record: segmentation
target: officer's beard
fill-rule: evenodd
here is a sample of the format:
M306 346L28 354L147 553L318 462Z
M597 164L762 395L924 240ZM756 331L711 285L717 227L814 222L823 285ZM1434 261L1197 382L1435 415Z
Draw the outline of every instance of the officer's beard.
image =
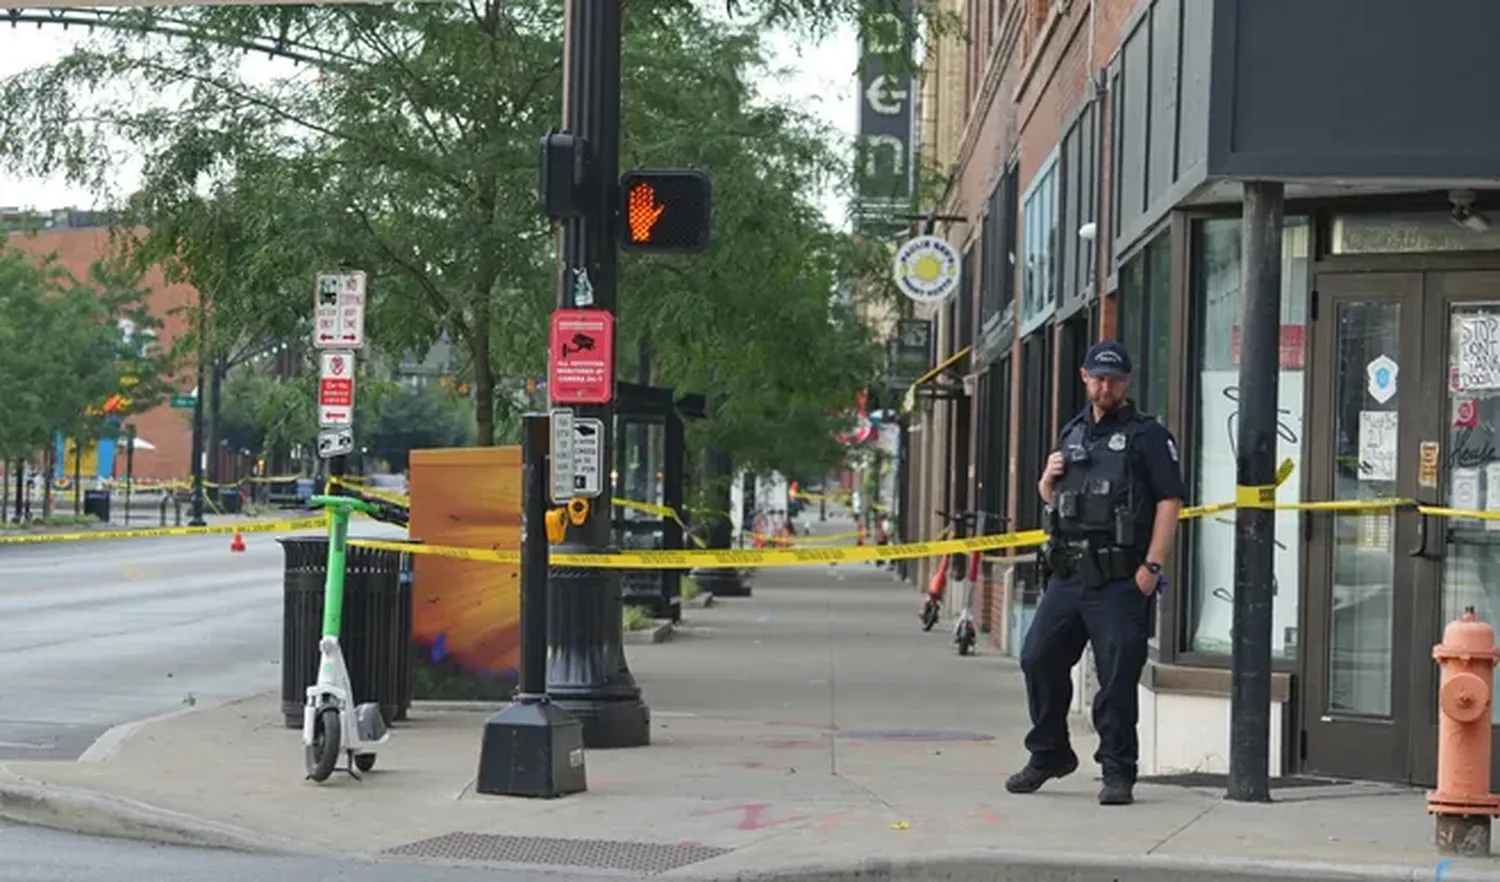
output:
M1123 391L1116 393L1107 386L1090 392L1089 397L1090 402L1099 413L1109 413L1121 407L1126 402L1126 397Z

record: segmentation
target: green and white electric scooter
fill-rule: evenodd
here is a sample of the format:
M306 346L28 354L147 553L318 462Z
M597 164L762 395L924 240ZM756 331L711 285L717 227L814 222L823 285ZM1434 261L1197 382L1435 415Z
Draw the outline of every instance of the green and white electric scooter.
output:
M378 749L390 739L377 702L367 702L354 706L354 690L340 644L341 621L349 518L353 510L384 520L396 520L386 506L349 496L317 496L309 499L310 507L326 509L330 523L319 668L316 682L307 689L302 732L307 778L321 783L335 771L341 750L347 757L346 769L354 779L374 768Z

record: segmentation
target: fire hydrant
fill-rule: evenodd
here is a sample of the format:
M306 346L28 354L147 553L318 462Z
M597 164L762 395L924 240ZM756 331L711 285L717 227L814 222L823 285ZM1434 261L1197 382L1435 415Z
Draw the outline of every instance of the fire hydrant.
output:
M1438 704L1437 789L1428 793L1429 812L1436 816L1436 843L1440 853L1470 856L1489 855L1491 847L1491 818L1500 812L1500 796L1490 793L1492 691L1495 665L1500 662L1493 626L1477 620L1472 605L1458 619L1446 625L1442 642L1433 648L1433 656L1441 668Z

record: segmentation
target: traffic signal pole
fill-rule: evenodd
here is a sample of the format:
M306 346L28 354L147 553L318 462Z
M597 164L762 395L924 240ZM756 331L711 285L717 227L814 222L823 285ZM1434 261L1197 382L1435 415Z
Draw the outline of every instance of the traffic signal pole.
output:
M617 219L621 98L623 0L568 0L564 28L564 129L584 144L585 158L579 189L581 215L562 220L558 307L617 311L618 272ZM558 567L549 568L547 692L552 701L581 721L586 748L642 747L650 742L650 714L624 657L619 574L613 569ZM600 491L580 524L570 522L557 552L599 554L612 551L613 469L601 468ZM597 418L602 424L601 450L614 451L615 404L556 404L574 408L577 418Z

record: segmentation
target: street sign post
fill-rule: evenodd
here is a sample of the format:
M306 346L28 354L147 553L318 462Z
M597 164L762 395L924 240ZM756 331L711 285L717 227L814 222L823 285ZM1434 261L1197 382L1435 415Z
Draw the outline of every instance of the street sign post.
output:
M351 351L329 351L322 353L318 400L320 426L328 428L352 425L354 413L354 382L355 354Z
M559 309L554 312L551 325L549 379L548 390L551 401L558 404L608 404L614 399L614 316L610 311L599 309Z
M573 495L594 498L600 497L602 490L604 424L600 419L580 418L573 421L573 439L572 443Z
M317 443L317 451L319 458L328 459L349 454L353 451L353 434L351 428L345 428L326 429L319 432Z
M313 337L314 347L321 349L361 349L364 344L364 330L366 295L366 275L360 271L318 274L315 287L315 316Z
M550 460L551 464L551 494L553 501L560 504L568 502L572 497L572 490L574 482L574 413L571 409L559 408L550 412L551 444Z

